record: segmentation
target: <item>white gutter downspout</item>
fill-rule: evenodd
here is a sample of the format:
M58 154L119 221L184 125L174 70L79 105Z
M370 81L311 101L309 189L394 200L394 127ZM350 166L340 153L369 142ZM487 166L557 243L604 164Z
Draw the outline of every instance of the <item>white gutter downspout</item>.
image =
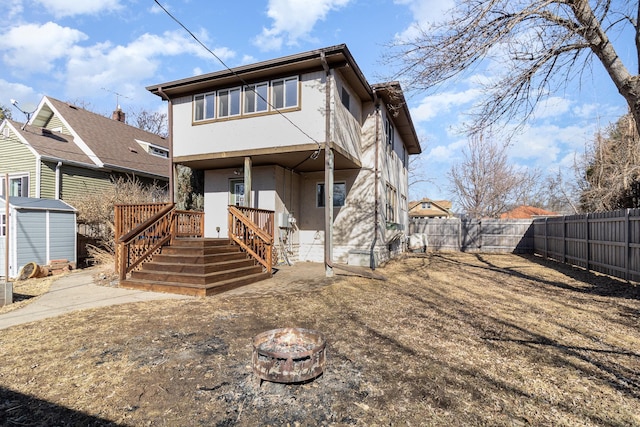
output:
M331 146L331 73L324 52L322 51L320 56L326 77L325 94L325 173L324 181L325 193L325 229L324 250L325 272L326 277L333 277L333 194L334 172L334 163L333 150Z
M40 198L41 196L41 169L42 165L41 161L41 157L38 153L35 158L36 181L35 190L35 198Z
M55 199L58 200L61 198L61 182L62 184L61 168L63 164L62 161L58 161L55 171Z

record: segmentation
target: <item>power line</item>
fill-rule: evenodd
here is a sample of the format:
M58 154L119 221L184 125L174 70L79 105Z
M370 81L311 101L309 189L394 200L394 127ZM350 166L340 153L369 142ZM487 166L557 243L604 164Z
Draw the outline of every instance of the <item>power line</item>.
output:
M321 146L319 142L312 137L267 100L251 86L235 71L231 68L216 54L208 47L190 30L179 20L175 17L163 6L162 6L158 0L154 0L157 5L173 20L181 27L201 46L217 60L226 69L234 75L245 87L249 87L254 93L258 97L265 102L275 111L305 136L317 144L318 148L311 156L312 160L318 157Z

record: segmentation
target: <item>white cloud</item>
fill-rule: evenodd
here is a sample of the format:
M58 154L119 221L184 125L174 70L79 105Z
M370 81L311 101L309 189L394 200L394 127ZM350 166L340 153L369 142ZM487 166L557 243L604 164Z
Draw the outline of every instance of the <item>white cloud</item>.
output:
M47 72L52 69L56 60L65 57L75 44L88 38L86 34L68 27L63 27L51 21L41 25L37 24L27 24L13 27L0 36L0 51L4 51L2 59L7 66L17 72L31 73L36 72Z
M26 106L31 105L36 105L40 101L41 95L36 93L32 88L23 84L10 82L0 78L0 94L3 94L0 100L0 105L4 105L6 108L10 106L11 99L19 100L20 105ZM12 112L14 119L21 120L24 118L18 116L20 115L19 110L13 109Z
M411 115L413 120L418 123L424 121L428 121L434 118L450 113L454 108L466 105L471 105L478 98L481 93L479 89L468 89L468 90L457 92L442 92L435 95L428 96L422 99L417 107L411 109Z
M425 29L431 24L442 19L446 12L455 6L455 0L433 0L429 1L421 0L395 0L394 3L400 5L407 6L411 12L413 17L412 23L402 32L395 36L403 40L413 39L421 29Z
M264 51L280 49L283 43L289 45L296 45L300 39L309 39L311 32L317 21L325 19L328 13L346 6L352 0L316 0L312 2L305 0L269 0L267 14L273 21L271 28L263 28L262 33L254 38L253 44Z
M162 35L144 34L126 46L114 46L108 42L99 44L86 48L77 46L71 50L67 66L67 91L70 96L82 96L88 92L95 91L101 87L119 87L122 92L128 86L131 94L143 88L142 80L156 76L160 63L160 57L190 54L211 60L211 55L178 31L162 33ZM226 48L215 49L216 54L223 59L228 59L234 56L234 52Z
M565 114L570 111L570 107L573 102L568 99L555 96L549 96L537 103L533 116L535 119L554 118L558 118L558 116Z
M51 13L58 18L63 17L87 14L94 15L118 10L123 8L119 0L35 0L39 3Z

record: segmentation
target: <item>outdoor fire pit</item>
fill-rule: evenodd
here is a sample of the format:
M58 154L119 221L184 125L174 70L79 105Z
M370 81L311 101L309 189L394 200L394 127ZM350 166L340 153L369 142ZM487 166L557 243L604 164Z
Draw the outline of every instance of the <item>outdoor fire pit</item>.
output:
M322 334L316 331L299 328L283 328L267 331L259 334L253 338L253 348L252 363L254 373L262 380L280 383L293 383L304 382L315 378L323 372L326 358L326 342Z

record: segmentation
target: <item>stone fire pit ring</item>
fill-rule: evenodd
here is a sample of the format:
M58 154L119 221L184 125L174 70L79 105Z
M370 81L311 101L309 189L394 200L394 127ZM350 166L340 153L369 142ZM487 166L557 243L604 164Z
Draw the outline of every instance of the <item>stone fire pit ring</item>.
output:
M252 365L254 373L262 380L280 383L297 383L310 381L323 373L326 359L326 340L320 332L301 328L281 328L263 332L253 338L253 344Z

